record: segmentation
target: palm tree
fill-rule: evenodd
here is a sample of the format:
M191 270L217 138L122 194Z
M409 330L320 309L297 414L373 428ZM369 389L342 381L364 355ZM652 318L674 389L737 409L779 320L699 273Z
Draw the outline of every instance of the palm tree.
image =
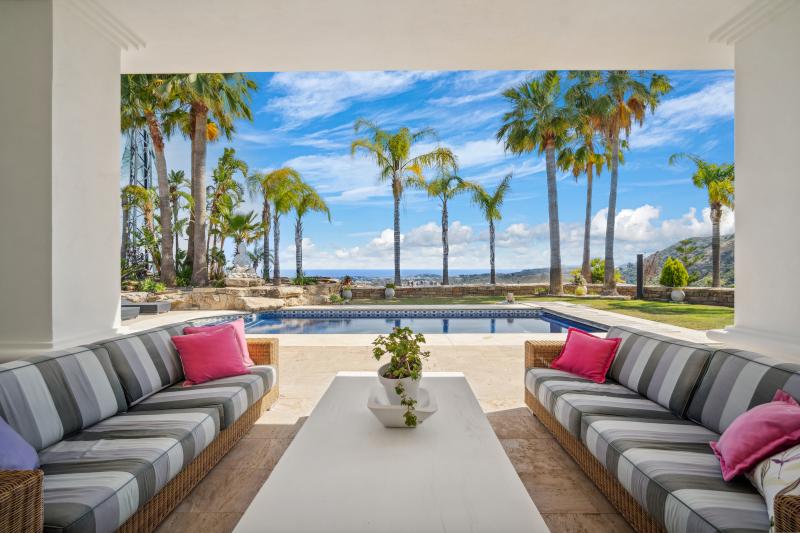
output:
M294 206L296 216L295 223L295 240L296 262L296 275L299 279L303 275L302 256L303 224L303 217L310 212L320 212L326 214L329 222L331 219L331 214L328 206L324 200L312 186L307 185L301 189Z
M161 261L159 268L161 281L169 286L174 286L176 279L175 261L173 251L172 218L170 214L170 201L166 159L164 152L164 135L158 114L169 110L174 104L175 100L164 88L164 78L158 75L148 74L128 74L121 77L121 124L123 132L146 126L152 139L158 185L158 198L160 215L161 237L160 255Z
M503 115L503 124L497 133L497 139L504 141L505 149L515 154L529 153L536 150L538 154L545 153L547 179L550 250L550 294L563 295L561 268L560 241L556 173L556 151L560 149L568 142L570 122L567 111L561 104L560 75L555 71L548 71L539 77L527 81L514 88L509 88L502 94L513 108Z
M603 118L603 110L597 100L580 84L576 84L566 92L566 100L569 106L570 118L574 136L575 144L566 147L559 152L557 163L561 170L571 172L577 182L580 175L585 175L587 182L585 209L584 236L581 272L582 277L591 283L591 260L590 253L593 179L595 174L599 175L609 159L602 153L598 153L595 141L595 135L600 131Z
M155 210L154 206L158 196L155 190L138 185L128 185L122 188L123 197L125 197L123 204L125 209L136 207L143 213L144 223L144 227L139 237L141 240L139 245L143 245L152 258L154 264L160 275L160 267L161 263L160 258L161 253L157 245L155 227Z
M673 88L665 75L654 73L650 74L648 83L644 81L646 73L642 72L634 74L626 70L613 70L611 71L586 71L573 73L579 84L589 90L593 87L600 88L599 105L603 110L603 119L602 130L611 152L610 166L611 176L606 228L604 286L603 295L617 295L616 286L614 258L614 246L618 175L621 146L621 132L625 132L625 140L629 137L633 124L643 125L647 109L653 113L660 102L661 97Z
M502 220L501 209L505 196L510 189L510 182L513 176L509 173L495 189L491 194L478 185L472 185L473 195L473 203L479 207L489 225L490 267L490 282L492 285L496 284L495 261L495 221Z
M273 192L271 197L273 204L273 218L272 222L274 251L273 254L273 284L279 286L281 282L279 254L280 240L280 216L289 213L297 204L300 196L308 187L299 178L281 181Z
M281 184L291 181L300 181L300 173L290 167L284 167L267 173L257 172L247 177L248 190L252 198L260 196L263 202L262 207L263 261L264 267L263 274L265 282L270 279L270 261L275 257L271 257L269 240L272 218L272 200L277 190Z
M394 203L394 284L401 285L400 267L400 201L405 187L424 179L423 169L433 166L445 167L455 165L457 159L449 148L437 147L430 151L414 157L410 156L414 144L422 140L436 136L435 130L428 128L412 132L408 127L402 127L394 132L381 129L378 125L364 119L358 119L353 126L356 134L365 131L367 136L354 140L351 144L351 155L361 152L374 159L379 169L379 182L390 182Z
M185 178L185 174L183 170L174 170L169 172L168 178L169 190L169 194L172 216L172 227L174 235L175 243L174 249L176 257L176 263L179 249L179 237L182 235L186 228L187 219L180 219L180 199L184 200L188 209L192 210L193 200L190 193L186 189L190 188L190 182Z
M419 187L425 190L428 196L439 200L441 208L442 248L443 252L442 285L449 285L449 240L448 236L449 222L448 202L458 195L474 188L475 184L464 180L455 173L455 169L445 168L441 168L438 176L427 182L423 180L418 183Z
M243 201L244 191L242 185L234 178L237 170L245 180L248 175L248 166L243 160L236 158L234 148L225 148L223 154L218 160L217 166L212 173L212 184L207 187L207 195L210 199L209 204L209 230L206 245L207 250L212 248L211 242L212 234L214 238L213 247L217 246L218 229L221 222L221 217L232 212L235 207Z
M206 186L205 182L207 145L209 117L213 117L215 125L229 138L234 130L234 120L242 117L252 121L252 113L250 109L251 91L257 90L257 84L244 73L204 73L187 75L177 77L172 88L176 97L189 107L188 120L188 129L192 147L192 195L195 200L192 237L193 247L193 261L192 284L198 286L208 285L208 267L206 253Z
M688 159L695 163L696 170L691 179L696 187L707 190L710 210L710 217L712 224L712 287L721 287L720 270L720 223L723 207L734 208L734 183L735 177L734 164L728 163L719 165L710 163L693 154L677 153L671 156L668 162L672 165L681 159Z

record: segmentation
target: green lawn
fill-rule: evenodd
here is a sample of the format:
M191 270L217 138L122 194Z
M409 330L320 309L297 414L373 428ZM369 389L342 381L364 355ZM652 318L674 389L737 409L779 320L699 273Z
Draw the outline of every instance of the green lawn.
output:
M733 323L733 308L692 304L679 304L668 302L608 299L603 298L545 297L520 296L515 299L522 302L564 301L622 314L699 330L718 329ZM353 305L392 305L475 304L498 303L503 298L493 297L468 296L459 298L396 298L392 300L380 299L376 300L358 299L353 301Z

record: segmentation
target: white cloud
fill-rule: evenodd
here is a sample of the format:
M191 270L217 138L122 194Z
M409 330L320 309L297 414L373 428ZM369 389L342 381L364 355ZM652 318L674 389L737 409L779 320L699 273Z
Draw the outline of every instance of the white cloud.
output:
M432 78L441 74L434 72L386 71L369 71L367 72L296 72L275 74L270 81L270 89L286 92L285 96L274 98L267 103L265 110L276 112L282 115L287 126L294 127L318 117L330 116L346 109L355 101L371 100L405 91L418 81Z
M658 147L667 144L681 142L688 133L702 131L721 121L732 119L734 114L734 80L726 79L709 85L698 91L679 97L664 99L652 116L648 115L642 128L635 127L631 136L630 143L632 149Z
M483 92L471 94L466 94L459 96L447 96L428 100L428 104L448 107L453 107L480 101L494 97L498 95L498 90L492 90Z

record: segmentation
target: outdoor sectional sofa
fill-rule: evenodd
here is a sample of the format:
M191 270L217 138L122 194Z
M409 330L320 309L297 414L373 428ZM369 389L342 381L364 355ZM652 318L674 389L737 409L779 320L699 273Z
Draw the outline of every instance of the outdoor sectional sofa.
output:
M250 428L264 411L274 403L278 395L278 345L276 339L247 339L251 357L256 364L250 374L223 379L184 388L181 362L170 337L183 334L183 323L46 355L0 364L0 416L38 451L41 467L33 471L0 471L0 532L46 531L72 533L120 531L133 532L152 531Z
M728 483L723 480L718 460L709 447L738 415L757 405L770 401L778 388L800 399L800 365L783 363L758 354L689 343L629 328L613 327L606 336L623 338L605 383L600 384L548 367L563 347L563 341L528 341L525 348L525 396L528 407L637 531L649 532L768 531L769 523L765 501L743 477ZM775 531L800 531L800 497L778 497L775 506Z

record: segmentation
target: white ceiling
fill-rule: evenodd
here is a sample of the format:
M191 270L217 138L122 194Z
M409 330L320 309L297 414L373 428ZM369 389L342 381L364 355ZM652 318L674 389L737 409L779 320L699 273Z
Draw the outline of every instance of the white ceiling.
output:
M124 72L153 72L424 69L439 70L480 69L523 69L642 68L685 69L733 68L733 47L710 39L713 33L755 4L770 4L773 0L579 0L126 0L73 0L77 8L105 24L106 30L128 48L123 53Z

